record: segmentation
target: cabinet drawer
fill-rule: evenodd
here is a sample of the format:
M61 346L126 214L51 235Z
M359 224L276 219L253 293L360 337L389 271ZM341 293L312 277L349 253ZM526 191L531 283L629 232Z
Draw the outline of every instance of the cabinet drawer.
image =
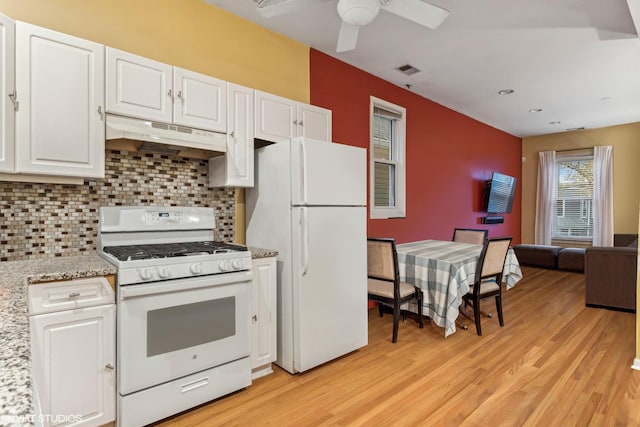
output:
M28 286L29 300L29 312L31 315L100 305L115 303L114 292L109 283L105 277L95 277L93 278L75 279L75 280L35 284Z

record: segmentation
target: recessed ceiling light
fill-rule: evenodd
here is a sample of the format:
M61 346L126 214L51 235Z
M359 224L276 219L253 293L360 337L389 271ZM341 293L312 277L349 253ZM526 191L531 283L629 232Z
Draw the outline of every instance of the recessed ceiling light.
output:
M541 112L544 110L537 108L539 109L530 109L529 112L532 113L536 113Z
M498 91L498 94L501 95L508 95L514 93L514 90L510 89L505 89Z
M552 125L556 125L561 123L561 121L550 121L549 124Z

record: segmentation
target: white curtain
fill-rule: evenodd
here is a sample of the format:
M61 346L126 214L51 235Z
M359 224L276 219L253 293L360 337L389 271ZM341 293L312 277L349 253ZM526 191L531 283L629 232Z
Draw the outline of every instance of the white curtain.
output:
M555 151L539 152L537 184L536 209L535 226L535 244L544 245L550 245L553 232L553 220L555 201L555 187L556 181L555 176L556 172L555 157Z
M613 246L613 146L594 146L594 177L593 210L594 221L593 232L593 246Z

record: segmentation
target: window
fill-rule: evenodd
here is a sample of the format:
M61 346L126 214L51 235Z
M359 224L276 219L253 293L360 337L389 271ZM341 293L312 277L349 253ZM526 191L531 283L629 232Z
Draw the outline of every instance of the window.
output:
M371 96L371 130L370 153L370 218L381 218L402 217L406 216L405 209L405 153L406 109Z
M593 155L573 156L563 156L559 152L556 158L556 214L554 219L553 238L565 240L591 240L593 236L593 211L592 207L593 191Z

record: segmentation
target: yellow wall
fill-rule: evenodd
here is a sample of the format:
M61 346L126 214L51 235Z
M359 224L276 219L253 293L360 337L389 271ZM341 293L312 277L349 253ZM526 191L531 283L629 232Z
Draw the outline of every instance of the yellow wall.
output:
M525 159L522 168L522 243L534 243L535 209L537 180L538 152L549 150L565 150L592 147L598 145L610 145L614 147L614 233L636 233L638 228L638 208L640 204L640 192L638 188L640 180L640 122L624 125L588 130L562 133L523 138L522 143L522 154Z
M198 0L0 0L0 12L12 18L80 37L167 63L304 102L309 103L309 47Z

